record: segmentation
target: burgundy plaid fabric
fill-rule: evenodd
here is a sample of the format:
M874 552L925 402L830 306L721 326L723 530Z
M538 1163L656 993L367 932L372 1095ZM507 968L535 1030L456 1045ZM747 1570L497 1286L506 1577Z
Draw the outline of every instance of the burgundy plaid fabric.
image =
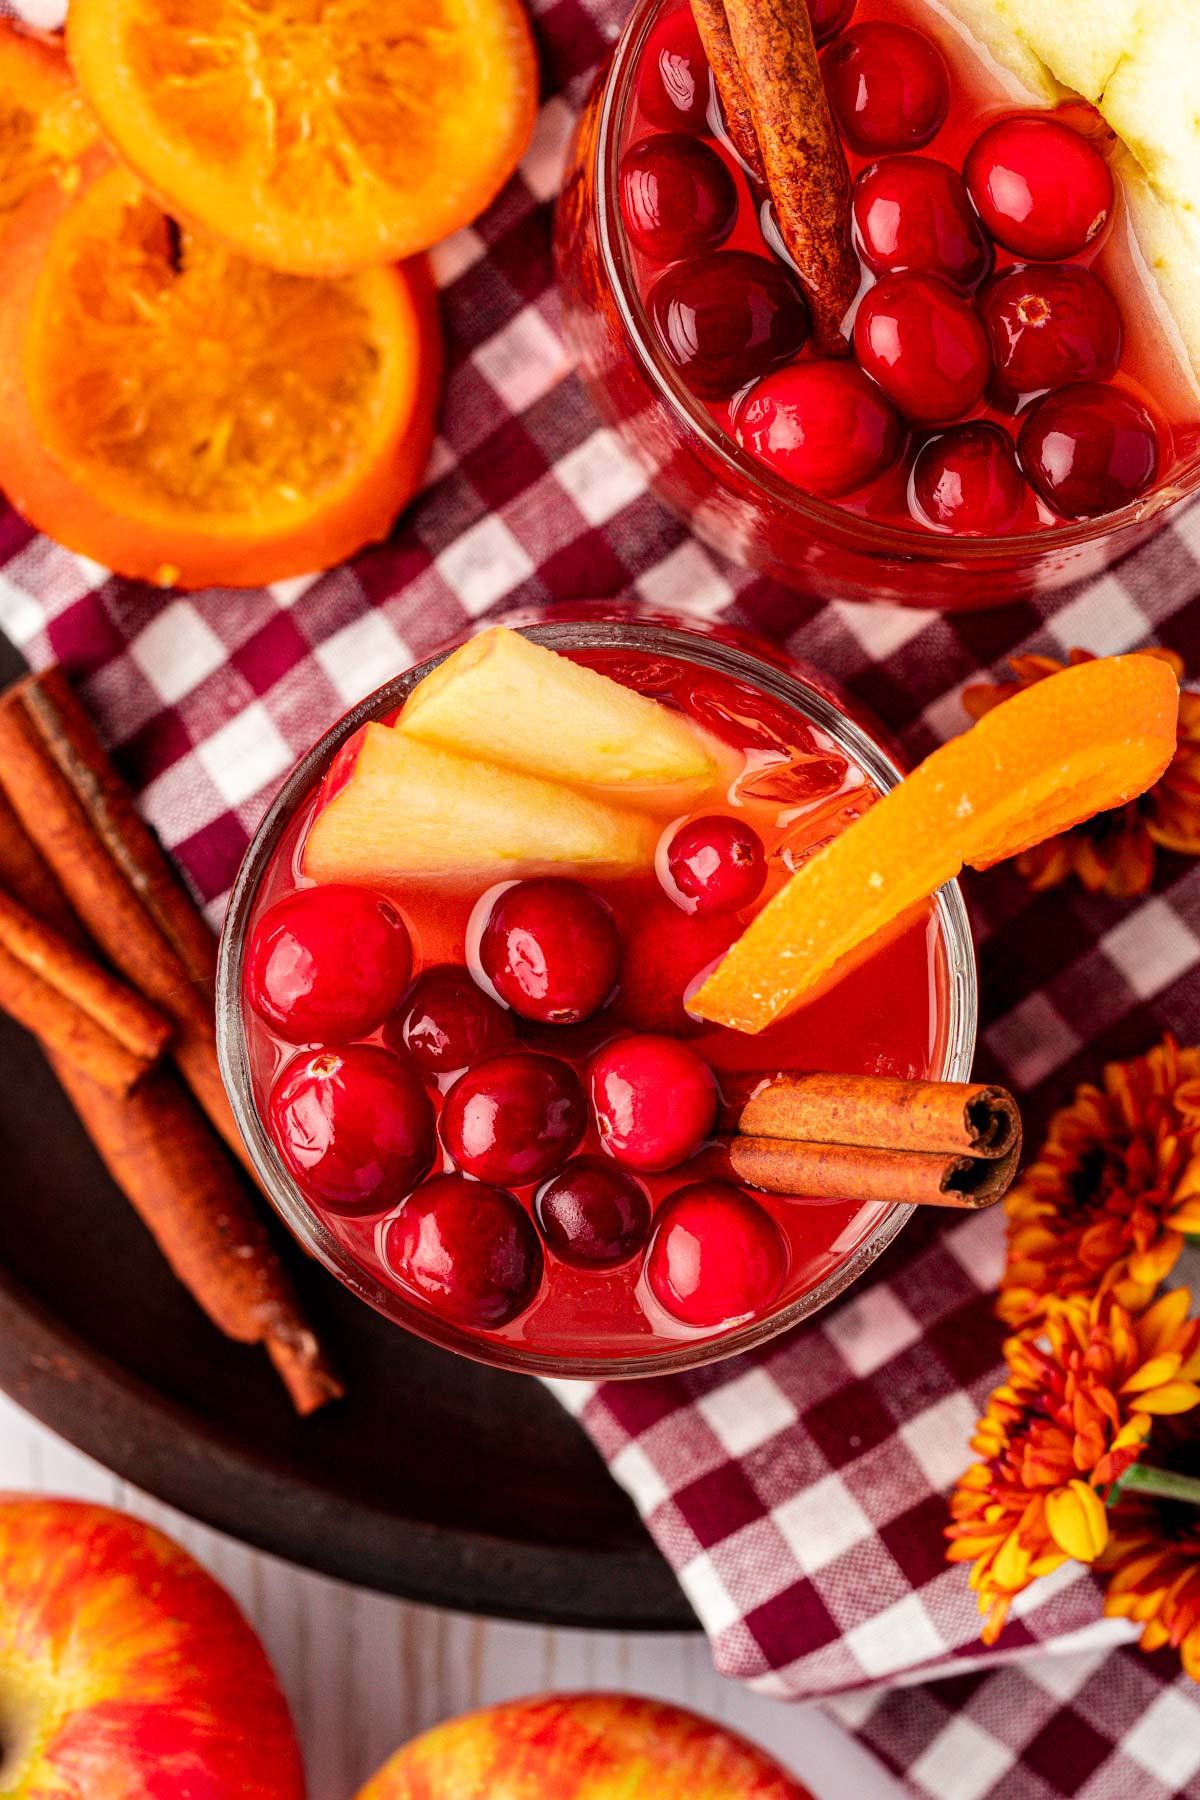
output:
M215 920L256 821L291 762L353 701L445 639L505 609L615 595L752 628L832 672L887 722L914 758L962 728L961 687L1018 650L1115 652L1155 641L1174 647L1200 676L1200 510L1190 509L1133 559L1087 589L1007 610L954 617L802 599L721 561L657 504L570 374L550 273L550 209L574 112L625 11L620 0L539 0L534 9L547 91L534 148L488 217L437 251L451 366L442 428L423 492L390 540L329 574L256 592L169 596L112 578L0 512L0 623L35 664L64 663L159 831ZM942 1800L1030 1800L1072 1794L1107 1800L1200 1796L1200 1698L1171 1661L1120 1648L1127 1628L1100 1620L1097 1587L1073 1565L1030 1592L988 1659L964 1574L941 1559L946 1489L968 1460L967 1435L997 1372L999 1336L989 1303L1001 1256L1001 1221L988 1215L949 1226L936 1219L911 1224L866 1283L785 1342L683 1379L562 1390L637 1503L703 1620L722 1669L782 1697L822 1695L919 1794ZM1200 1033L1200 865L1164 856L1151 895L1133 906L1085 896L1077 887L1034 896L1004 867L969 883L984 986L979 1074L1004 1079L1022 1094L1031 1130L1106 1058L1140 1052L1166 1028L1193 1042ZM23 0L46 23L55 0Z

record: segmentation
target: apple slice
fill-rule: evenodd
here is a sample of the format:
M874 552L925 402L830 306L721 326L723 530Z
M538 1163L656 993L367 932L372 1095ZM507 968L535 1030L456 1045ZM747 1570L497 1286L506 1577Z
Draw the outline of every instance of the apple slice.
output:
M303 872L317 882L403 883L406 879L487 882L568 867L582 872L620 874L651 863L657 831L638 813L616 809L561 785L429 747L396 730L370 722L344 746L327 775L323 803L310 828L303 854Z
M713 786L718 774L719 746L681 715L506 628L497 626L461 647L417 686L405 705L398 727L406 736L449 750L580 787L601 789L655 810L682 811Z

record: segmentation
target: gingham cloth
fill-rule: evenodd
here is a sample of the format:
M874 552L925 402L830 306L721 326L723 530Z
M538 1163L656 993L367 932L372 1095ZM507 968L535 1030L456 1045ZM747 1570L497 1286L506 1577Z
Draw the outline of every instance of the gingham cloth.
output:
M214 922L253 828L290 765L349 704L453 634L506 609L618 594L661 609L724 618L786 644L835 675L882 716L915 759L964 726L960 689L1019 650L1119 652L1152 641L1170 645L1200 674L1200 510L1192 509L1114 574L1054 600L960 617L805 600L721 562L657 504L570 374L550 272L550 209L575 111L626 10L614 0L542 0L534 7L547 95L532 150L488 217L435 252L450 346L444 421L423 492L390 541L329 574L252 593L170 597L115 579L0 513L0 623L33 663L63 662ZM942 1562L946 1488L969 1460L969 1430L997 1375L999 1334L989 1304L1001 1257L1001 1220L989 1214L952 1226L935 1217L912 1223L866 1283L785 1342L687 1378L562 1390L639 1508L705 1624L720 1668L780 1697L821 1696L920 1794L943 1800L1029 1800L1072 1794L1107 1800L1200 1796L1200 1698L1170 1657L1104 1649L1129 1637L1124 1624L1099 1622L1097 1587L1072 1564L1029 1592L986 1670L965 1573ZM980 1075L1003 1078L1022 1094L1031 1130L1106 1058L1141 1052L1168 1026L1186 1041L1200 1036L1200 865L1164 857L1151 896L1134 906L1086 897L1077 887L1034 896L1008 868L969 882L983 978ZM37 0L38 23L53 22L54 0Z

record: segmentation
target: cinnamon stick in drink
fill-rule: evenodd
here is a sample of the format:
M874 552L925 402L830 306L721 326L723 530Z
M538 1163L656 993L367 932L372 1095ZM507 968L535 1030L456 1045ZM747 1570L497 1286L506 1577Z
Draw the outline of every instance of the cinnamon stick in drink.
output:
M155 1237L171 1268L216 1325L239 1342L264 1344L300 1414L307 1415L343 1391L240 1182L190 1094L168 1065L159 1069L124 1099L110 1094L46 1044L49 1061L111 1175ZM87 940L58 882L0 791L0 885L72 944L85 948Z
M103 1088L126 1095L160 1059L171 1038L170 1022L78 947L0 891L0 1007Z
M845 355L849 349L842 325L860 287L860 273L850 236L850 178L845 156L824 88L811 21L805 0L722 0L731 56L725 54L721 32L706 4L695 11L703 42L714 44L714 74L730 125L736 145L749 124L785 245L794 262L808 300L816 345L826 355Z
M691 0L691 8L704 51L715 80L730 138L743 161L765 185L766 179L743 75L730 32L724 0Z
M225 1141L253 1175L253 1169L223 1088L216 1053L213 1011L216 941L109 763L101 744L60 670L53 670L18 681L0 700L0 783L25 829L53 871L74 910L115 967L169 1018L175 1030L173 1053L189 1086Z
M818 1072L745 1077L729 1082L718 1124L728 1134L723 1147L729 1171L738 1179L774 1194L845 1200L894 1202L978 1209L1001 1199L1016 1175L1022 1144L1020 1115L1014 1098L1001 1087Z

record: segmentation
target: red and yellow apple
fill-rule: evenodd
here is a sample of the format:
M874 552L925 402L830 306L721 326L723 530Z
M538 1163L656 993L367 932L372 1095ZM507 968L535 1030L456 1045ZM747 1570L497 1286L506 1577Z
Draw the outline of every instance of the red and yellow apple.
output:
M231 1599L197 1563L159 1531L111 1509L61 1500L0 1495L0 1794L7 1800L303 1800L305 1789L300 1755L287 1707L262 1647Z
M399 1750L360 1793L357 1800L812 1800L807 1790L762 1752L720 1726L666 1703L613 1695L569 1694L534 1698L498 1706L438 1726Z

